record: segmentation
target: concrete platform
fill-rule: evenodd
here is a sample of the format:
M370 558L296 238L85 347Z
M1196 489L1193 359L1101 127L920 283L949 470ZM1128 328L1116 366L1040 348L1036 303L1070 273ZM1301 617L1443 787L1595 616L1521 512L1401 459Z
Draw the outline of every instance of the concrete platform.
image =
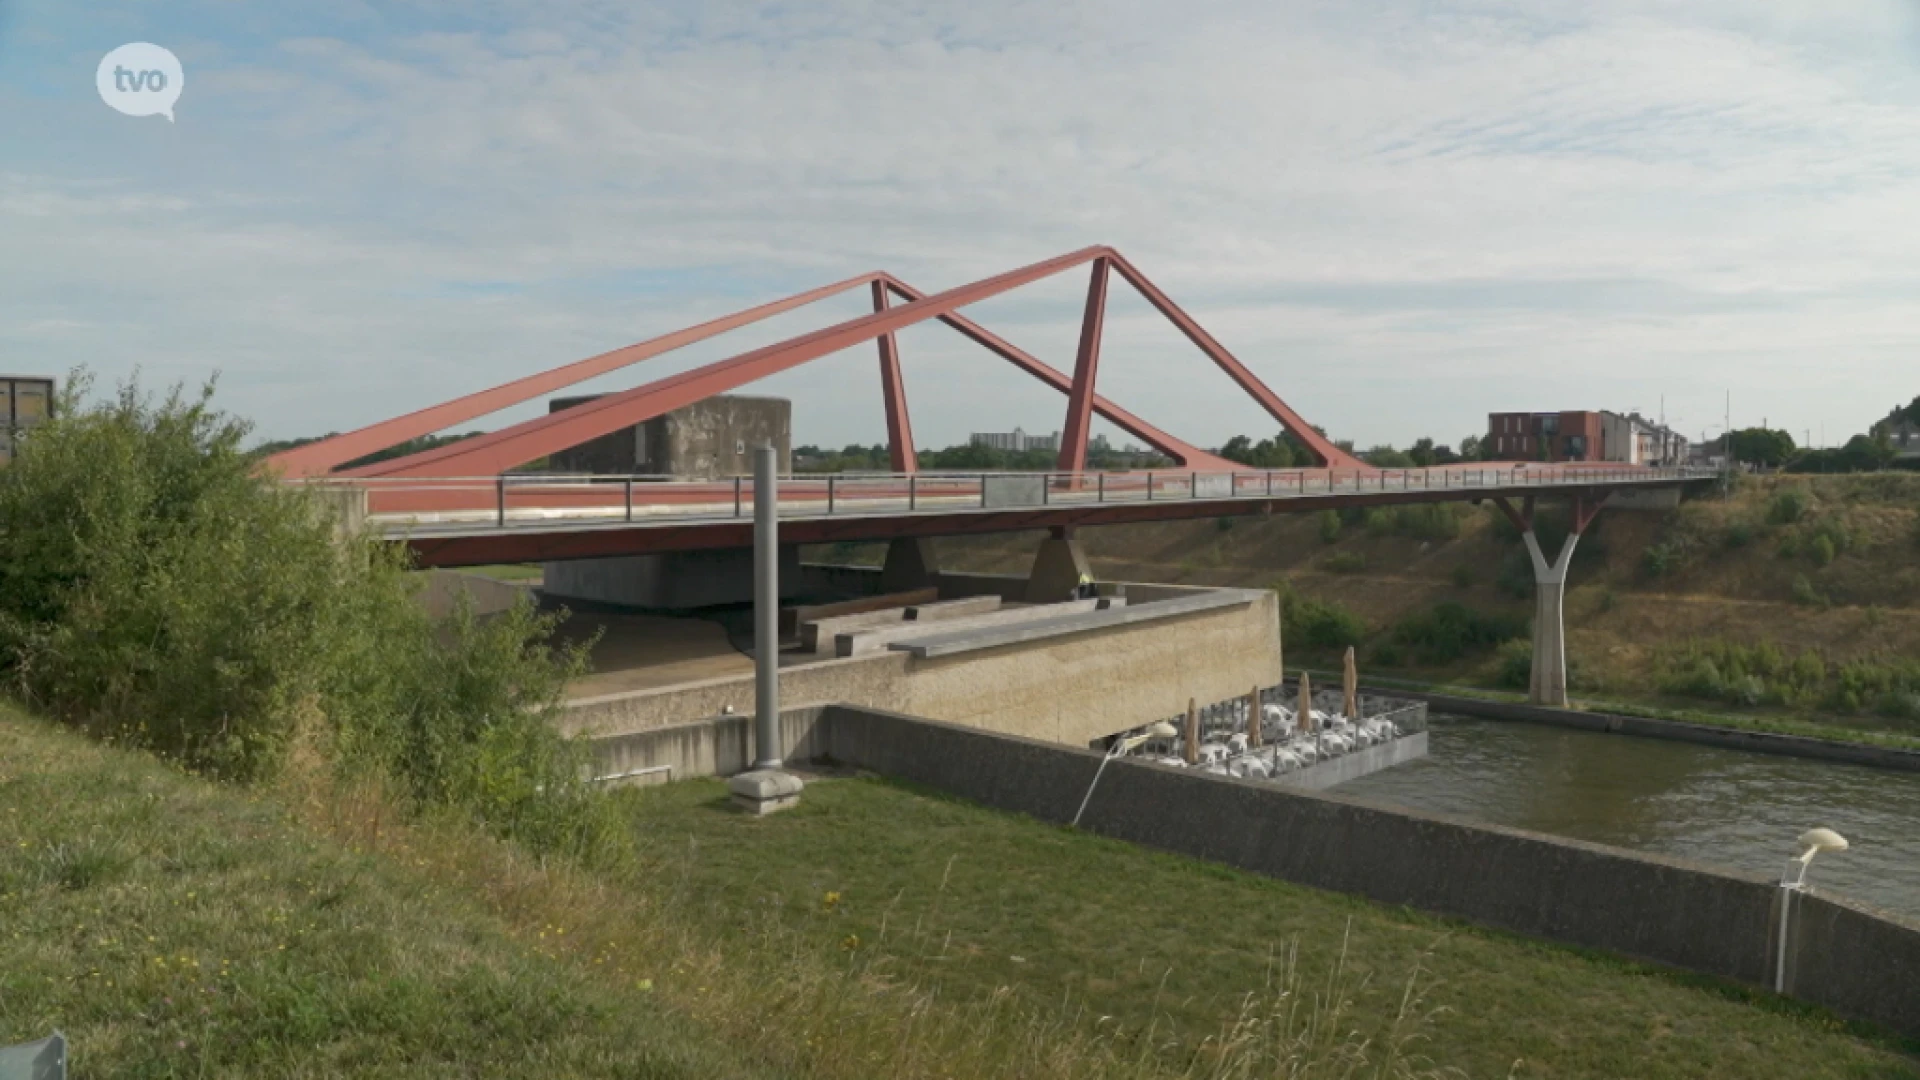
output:
M1428 734L1425 730L1406 734L1388 742L1317 762L1313 765L1280 774L1269 779L1268 783L1307 790L1322 790L1427 756L1428 752Z

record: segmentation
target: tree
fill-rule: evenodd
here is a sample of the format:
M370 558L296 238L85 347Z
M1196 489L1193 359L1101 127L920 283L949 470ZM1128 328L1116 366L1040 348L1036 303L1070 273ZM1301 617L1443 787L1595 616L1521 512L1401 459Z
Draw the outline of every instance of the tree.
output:
M1485 449L1485 440L1476 435L1470 435L1463 438L1460 443L1459 459L1467 461L1473 461L1484 460Z
M1790 434L1783 430L1760 428L1749 428L1734 431L1730 438L1730 449L1734 460L1751 464L1769 467L1777 467L1792 457L1796 448Z
M1897 453L1889 435L1883 427L1871 435L1856 435L1838 452L1839 462L1846 471L1876 471L1884 468L1891 463Z
M1361 455L1369 464L1383 468L1409 468L1415 465L1414 459L1406 453L1398 450L1389 445L1377 445Z
M1900 411L1900 415L1911 424L1920 425L1920 395L1916 395L1912 402Z
M1252 440L1247 435L1235 435L1224 443L1218 451L1221 457L1241 464L1254 465Z

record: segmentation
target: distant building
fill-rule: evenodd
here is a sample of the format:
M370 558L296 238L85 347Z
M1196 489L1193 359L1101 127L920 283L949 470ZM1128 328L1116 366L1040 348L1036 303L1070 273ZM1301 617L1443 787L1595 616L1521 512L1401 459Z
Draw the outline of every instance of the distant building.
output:
M1057 431L1050 436L1028 435L1021 429L1016 427L1012 432L999 433L995 432L975 433L970 435L970 445L1012 452L1021 452L1037 450L1048 451L1058 451L1060 435Z
M1897 458L1902 459L1920 458L1920 423L1916 423L1907 413L1907 406L1896 406L1887 417L1873 426L1872 431L1886 431L1895 449Z
M1690 443L1687 461L1692 465L1717 468L1725 465L1727 461L1726 437L1724 434L1709 440Z
M0 375L0 465L12 460L18 440L27 432L52 416L55 380L45 377Z
M1490 414L1486 446L1492 460L1527 461L1606 461L1602 413L1589 411L1564 411L1560 412L1511 412Z
M1608 411L1602 411L1602 460L1656 467L1682 464L1689 458L1690 444L1684 435L1656 422L1646 419L1636 412L1622 415Z
M776 448L779 472L790 473L793 469L791 450L791 404L787 399L722 395L712 397L550 455L550 471L599 475L650 475L707 479L718 479L753 474L753 448L770 443ZM589 402L602 395L553 398L549 403L550 415Z

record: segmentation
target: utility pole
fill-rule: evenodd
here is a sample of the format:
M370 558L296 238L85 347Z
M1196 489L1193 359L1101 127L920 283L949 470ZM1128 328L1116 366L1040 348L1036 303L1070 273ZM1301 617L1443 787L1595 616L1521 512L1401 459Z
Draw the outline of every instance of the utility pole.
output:
M779 572L777 450L770 444L754 450L754 529L753 574L756 679L755 684L754 749L753 768L728 780L733 804L755 815L765 815L797 804L802 785L800 779L782 769L781 721L778 696L779 638L778 634Z

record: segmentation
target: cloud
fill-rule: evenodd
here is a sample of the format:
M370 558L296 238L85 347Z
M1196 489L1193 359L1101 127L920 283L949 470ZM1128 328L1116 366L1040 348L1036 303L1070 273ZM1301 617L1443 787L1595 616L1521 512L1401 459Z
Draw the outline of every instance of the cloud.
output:
M1908 396L1920 333L1920 104L1911 9L1903 4L1590 4L1037 4L622 5L402 3L253 16L236 32L193 3L140 28L187 59L190 83L175 128L141 127L86 98L27 98L45 71L0 82L0 139L24 149L0 183L0 233L21 256L0 269L0 346L40 367L190 374L221 367L234 403L276 435L349 427L865 269L888 268L935 289L1095 242L1116 243L1308 417L1364 444L1466 433L1503 407L1672 407L1706 420L1731 385L1742 416L1851 430ZM1153 421L1201 444L1271 425L1174 332L1117 298L1102 387ZM1055 428L1061 399L936 330L904 340L917 434L940 444L978 428ZM795 399L800 438L839 443L882 433L868 348L767 382ZM976 314L1062 367L1071 362L1082 277L982 305ZM852 299L815 316L794 316L606 384L623 385L860 312ZM27 8L28 31L56 36L86 66L85 35L47 8Z

